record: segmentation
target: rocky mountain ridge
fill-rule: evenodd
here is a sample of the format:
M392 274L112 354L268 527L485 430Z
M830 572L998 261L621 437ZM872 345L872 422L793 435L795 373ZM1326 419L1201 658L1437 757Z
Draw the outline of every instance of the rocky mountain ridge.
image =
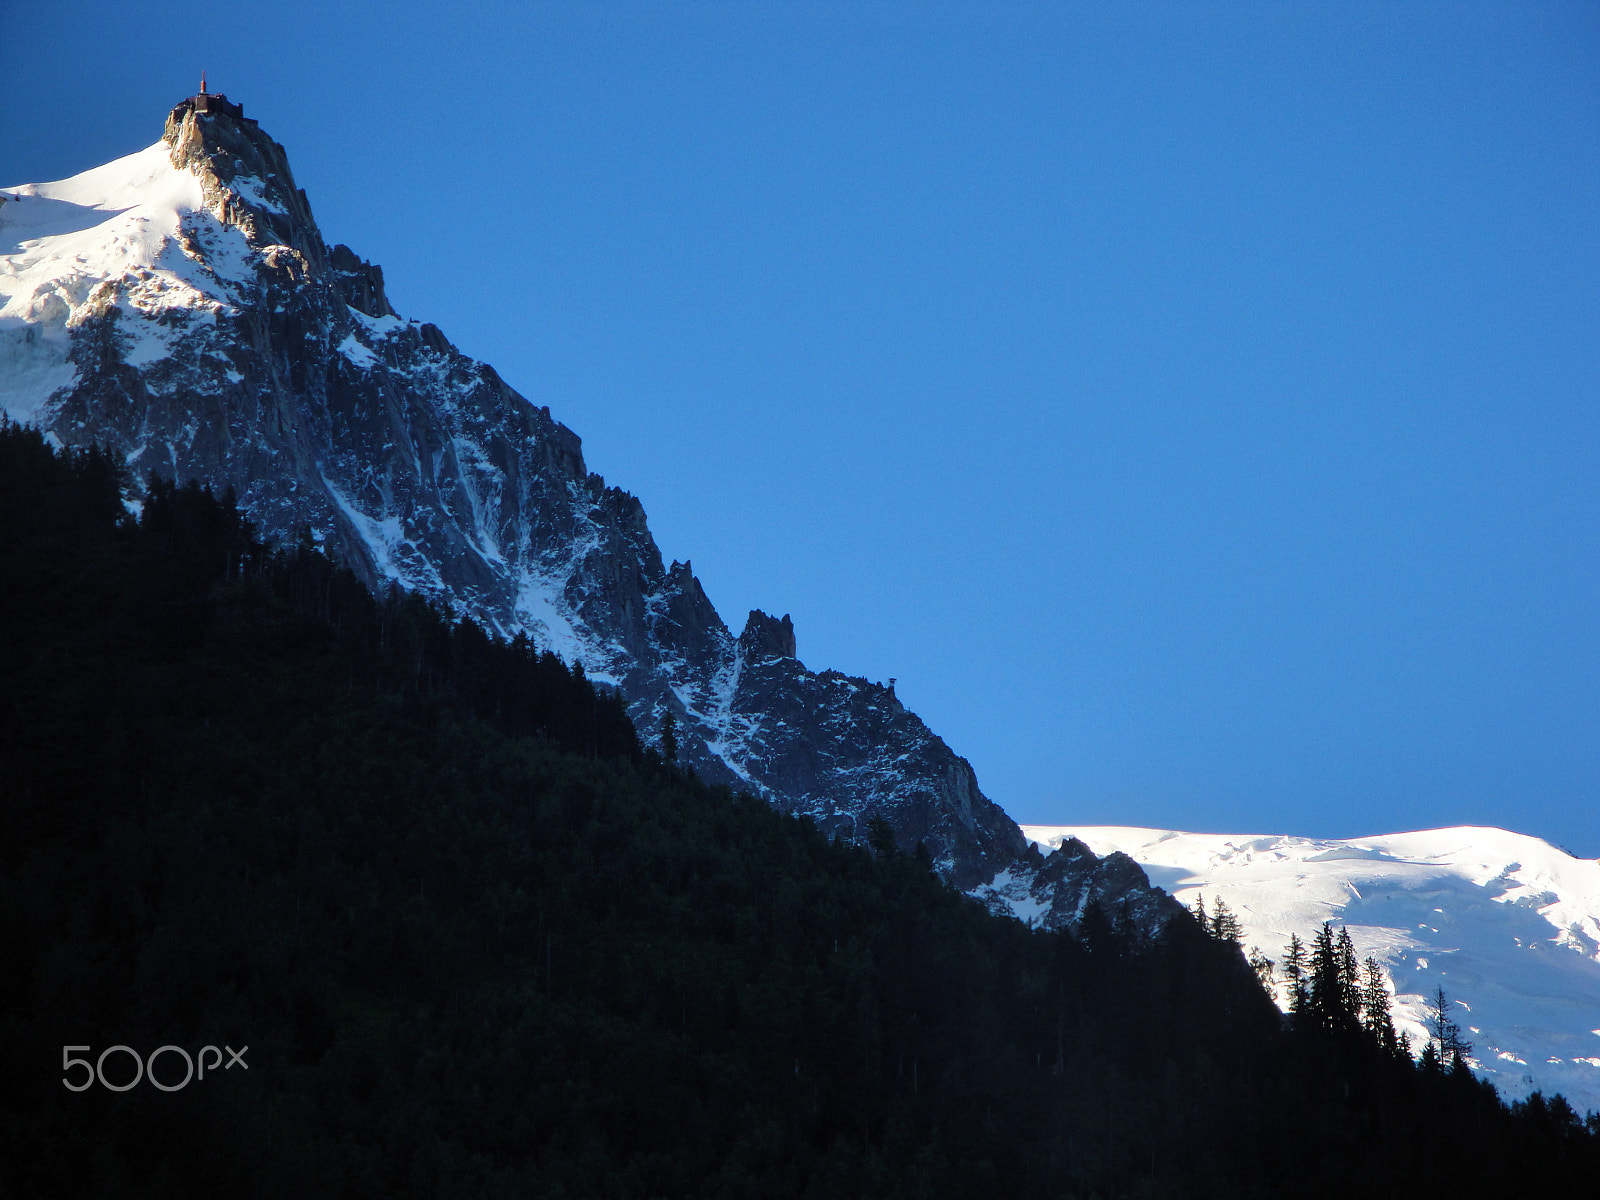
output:
M105 443L124 455L136 478L155 472L230 488L266 534L286 540L305 530L377 588L395 584L424 593L506 636L522 632L624 693L640 730L651 735L670 711L677 720L682 761L707 778L749 790L838 834L853 836L875 815L888 818L905 848L922 841L949 882L1047 925L1073 921L1092 897L1154 929L1176 906L1121 855L1102 861L1080 846L1041 858L1011 819L980 791L973 770L882 684L802 664L791 620L752 611L737 636L723 622L687 562L664 564L638 499L587 470L578 436L506 384L490 366L462 355L436 327L399 317L386 296L382 271L343 245L326 245L282 148L225 98L199 95L176 106L160 143L62 183L18 186L0 214L0 404L13 419L37 423L61 444Z

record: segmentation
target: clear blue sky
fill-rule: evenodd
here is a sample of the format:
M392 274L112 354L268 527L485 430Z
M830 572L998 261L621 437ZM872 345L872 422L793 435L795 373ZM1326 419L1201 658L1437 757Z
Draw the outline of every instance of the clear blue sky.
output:
M326 235L381 263L400 311L432 322L583 436L590 467L642 497L665 556L687 558L732 626L753 606L794 616L803 661L885 680L974 766L986 791L1020 820L1349 835L1459 823L1499 824L1600 856L1600 5L1574 4L412 4L209 3L32 5L0 0L7 83L0 118L0 184L58 178L148 145L202 70L285 145Z

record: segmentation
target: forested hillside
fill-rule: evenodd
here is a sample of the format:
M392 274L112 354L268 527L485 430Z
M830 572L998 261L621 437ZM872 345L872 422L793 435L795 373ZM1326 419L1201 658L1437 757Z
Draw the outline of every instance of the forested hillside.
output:
M115 460L96 451L55 454L35 431L5 425L0 433L0 1030L0 1196L1121 1197L1586 1196L1600 1177L1596 1127L1541 1099L1509 1111L1465 1071L1412 1063L1323 988L1287 1030L1226 932L1179 918L1152 944L1092 909L1076 933L1029 931L946 888L921 854L828 840L812 824L698 779L637 739L621 698L523 643L504 644L398 590L378 599L309 544L265 548L227 497L155 480L137 520L125 514ZM120 1044L147 1058L161 1046L249 1048L242 1062L165 1092L146 1079L120 1093L63 1066L63 1046L91 1061ZM115 1085L134 1075L130 1054L102 1063ZM183 1070L172 1052L156 1068L170 1084Z

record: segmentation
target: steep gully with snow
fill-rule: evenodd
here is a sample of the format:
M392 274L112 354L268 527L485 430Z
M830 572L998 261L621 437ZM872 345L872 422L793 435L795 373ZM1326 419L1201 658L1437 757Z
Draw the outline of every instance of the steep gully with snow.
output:
M12 419L40 425L59 445L107 444L125 456L136 482L152 472L231 488L266 535L287 541L304 529L379 589L393 582L435 598L507 636L522 632L625 694L638 727L649 737L670 711L678 721L682 760L708 779L748 790L837 834L857 836L871 817L886 817L904 846L924 841L946 880L1046 928L1073 924L1091 898L1152 931L1177 911L1177 902L1147 880L1138 842L1050 837L1047 856L979 789L973 770L882 684L801 664L791 621L752 611L737 636L724 624L687 563L664 564L638 499L587 471L578 436L504 383L491 367L460 354L436 327L398 316L386 296L381 270L342 245L326 245L281 147L224 97L198 95L172 110L161 142L63 182L6 188L0 206L0 406ZM1581 985L1600 1026L1600 988L1587 976Z

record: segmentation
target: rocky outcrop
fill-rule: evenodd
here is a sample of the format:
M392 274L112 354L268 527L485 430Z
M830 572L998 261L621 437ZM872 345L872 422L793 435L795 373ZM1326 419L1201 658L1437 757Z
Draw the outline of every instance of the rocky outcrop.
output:
M191 172L200 182L206 208L224 223L239 229L253 246L292 250L300 256L305 273L325 268L326 252L304 191L295 186L285 150L233 105L209 112L197 106L198 96L181 102L167 117L163 138L169 146L173 167Z
M1098 904L1107 921L1139 930L1156 931L1184 908L1169 895L1151 886L1143 869L1128 855L1118 852L1099 858L1079 839L1068 837L1047 856L1032 844L1019 861L973 892L993 910L1020 914L1044 928L1077 927L1091 902Z
M341 296L350 307L367 316L377 318L397 315L387 299L381 268L358 257L346 246L340 244L333 247L328 256L328 263ZM430 343L431 347L442 352L448 345ZM430 324L424 330L435 330ZM443 343L442 333L437 340ZM430 341L425 334L425 343Z
M797 655L794 629L790 616L786 614L780 621L758 610L751 610L739 639L739 651L746 661L752 662L772 658L796 659Z
M753 611L737 638L724 624L688 562L664 564L639 501L587 470L578 436L506 384L490 367L461 355L438 328L396 316L379 269L345 246L326 247L283 149L233 105L197 104L198 97L172 110L163 143L172 168L198 180L200 204L184 208L170 239L149 259L100 280L68 321L74 379L37 409L63 443L110 442L135 468L231 487L266 534L285 540L305 531L377 587L399 582L503 634L524 633L623 692L647 737L670 710L677 720L681 760L706 778L747 789L844 837L883 815L908 849L922 841L950 882L969 889L1030 861L1021 831L980 789L971 768L881 684L803 665L791 620ZM1067 861L1038 875L1039 886L1058 889L1051 913L1074 912L1083 886L1115 903L1139 889L1123 870L1074 860L1071 887Z

